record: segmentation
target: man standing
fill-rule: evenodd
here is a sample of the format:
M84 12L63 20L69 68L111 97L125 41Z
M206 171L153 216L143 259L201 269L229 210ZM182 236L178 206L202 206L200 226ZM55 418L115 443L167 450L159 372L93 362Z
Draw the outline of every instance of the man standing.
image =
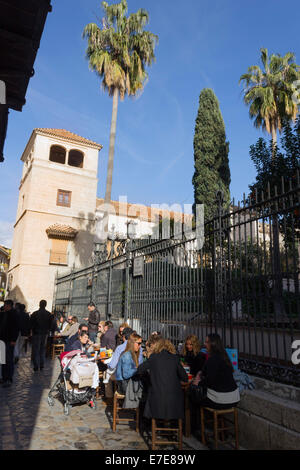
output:
M33 313L30 318L30 325L32 333L32 355L34 367L34 371L42 370L44 368L45 350L46 343L48 335L52 325L52 316L50 312L45 309L47 304L46 300L41 300L39 304L39 310L34 312Z
M92 301L88 304L89 316L83 320L88 321L88 324L89 336L92 342L95 343L97 334L98 332L98 326L100 319L100 314L95 305Z
M8 387L12 384L14 369L14 349L19 333L19 325L18 320L17 313L13 307L13 300L5 300L3 310L1 314L0 323L0 340L5 343L5 356L6 364L2 364L2 372L3 386Z

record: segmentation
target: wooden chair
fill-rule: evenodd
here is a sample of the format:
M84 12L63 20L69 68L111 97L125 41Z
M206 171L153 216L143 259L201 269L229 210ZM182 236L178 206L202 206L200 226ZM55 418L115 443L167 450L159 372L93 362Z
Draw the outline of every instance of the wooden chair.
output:
M113 405L113 426L112 431L115 432L116 430L116 425L120 422L125 421L129 422L134 421L136 422L136 432L139 432L139 406L135 409L130 410L135 412L135 417L131 418L120 418L119 415L119 410L127 410L121 406L119 406L119 402L123 401L125 399L125 395L121 395L116 391L114 392Z
M178 419L178 427L173 428L168 426L168 422L165 421L167 420L160 420L153 418L152 419L152 450L156 450L156 446L163 445L173 444L178 445L178 449L182 451L182 419ZM157 434L156 436L157 431L172 433L177 433L177 439L176 441L172 440L157 440ZM166 427L157 427L157 421L163 421L166 425Z
M221 432L221 440L224 441L225 437L224 430L234 430L235 434L235 447L238 451L239 447L239 442L238 419L238 411L236 407L231 408L222 410L218 410L207 407L201 407L200 414L201 412L201 428L202 442L204 445L206 444L205 439L205 410L213 415L213 419L206 422L213 422L214 432L215 449L219 448L218 447L218 436ZM224 417L233 413L233 422ZM225 427L225 421L231 424L229 427ZM220 427L219 424L219 417L220 419Z
M63 344L52 344L52 353L51 355L52 359L56 358L54 357L62 353L63 351L64 353L64 349L65 345Z

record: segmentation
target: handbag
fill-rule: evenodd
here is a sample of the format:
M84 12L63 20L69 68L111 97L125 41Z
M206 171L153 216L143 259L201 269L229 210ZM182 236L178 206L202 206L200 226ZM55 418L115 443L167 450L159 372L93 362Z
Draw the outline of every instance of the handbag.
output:
M197 385L191 384L189 388L189 396L191 401L196 404L201 404L204 399L206 398L207 394L207 387L199 381L199 384Z

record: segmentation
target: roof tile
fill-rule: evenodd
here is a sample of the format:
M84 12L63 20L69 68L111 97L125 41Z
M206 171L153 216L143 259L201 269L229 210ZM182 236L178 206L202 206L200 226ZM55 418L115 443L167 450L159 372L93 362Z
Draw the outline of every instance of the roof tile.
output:
M99 144L91 140L87 139L69 131L64 129L42 128L36 128L33 130L39 133L44 134L45 134L50 136L63 138L63 139L78 143L91 145L96 147L100 149L102 149L102 145Z

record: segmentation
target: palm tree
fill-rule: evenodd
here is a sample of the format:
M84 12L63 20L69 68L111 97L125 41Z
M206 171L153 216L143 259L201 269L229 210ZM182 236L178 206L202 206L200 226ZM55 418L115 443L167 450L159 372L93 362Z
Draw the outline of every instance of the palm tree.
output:
M300 78L300 67L295 62L295 55L289 52L283 57L278 54L273 54L269 57L267 48L261 48L261 59L264 69L263 71L259 66L255 65L248 68L248 72L240 77L239 83L244 82L244 101L249 107L249 113L254 122L255 127L262 128L271 134L273 147L273 159L276 155L277 141L277 131L281 132L282 124L285 119L295 121L298 111L298 106L297 101L292 97L295 91L295 87L294 83Z
M90 23L84 28L83 37L88 39L88 45L86 53L90 68L102 78L102 88L113 97L113 104L110 135L108 164L105 199L105 204L109 204L111 200L111 194L115 144L118 104L119 96L122 101L126 95L134 96L141 92L148 76L145 66L150 66L155 59L154 49L159 37L143 29L149 21L149 16L146 10L140 9L137 13L126 16L128 9L126 0L121 0L120 3L109 6L107 2L103 1L102 6L105 13L101 27L94 23Z
M281 132L283 123L287 121L295 121L298 113L298 101L294 99L295 89L295 84L300 78L300 67L295 62L295 55L289 52L283 57L278 54L273 54L269 57L267 48L261 48L261 59L264 69L263 71L258 65L249 67L248 72L240 77L239 83L244 82L244 101L249 107L249 112L250 118L254 120L255 127L264 129L271 135L272 143L272 160L275 161L277 150L277 131ZM273 238L273 250L272 259L274 283L273 288L274 307L276 315L284 317L285 309L283 301L282 272L280 258L279 229L278 216L274 213L271 217Z

